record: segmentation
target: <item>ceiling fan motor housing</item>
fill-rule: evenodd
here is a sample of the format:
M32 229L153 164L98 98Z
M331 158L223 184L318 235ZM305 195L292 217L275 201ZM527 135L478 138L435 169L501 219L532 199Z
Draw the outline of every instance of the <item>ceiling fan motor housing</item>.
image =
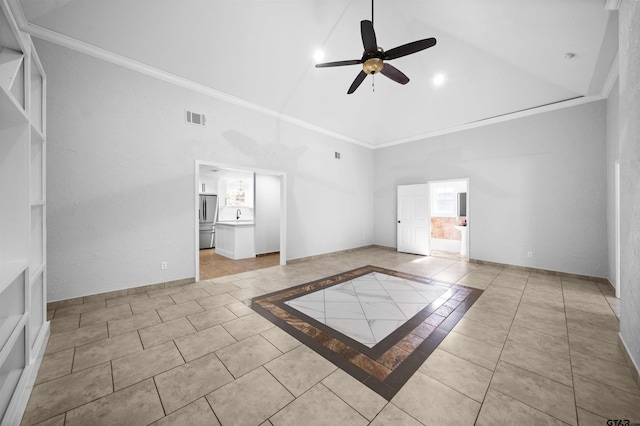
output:
M400 84L404 85L408 83L409 79L406 75L396 68L388 63L386 67L384 61L395 59L421 51L433 46L436 44L436 38L431 38L419 40L396 47L386 52L378 46L372 20L361 20L361 33L364 50L363 55L360 60L351 60L331 62L320 64L316 64L316 68L362 64L362 69L356 77L346 93L352 94L360 85L368 75L372 75L377 73L381 73L390 79Z
M384 66L384 62L381 58L373 57L375 58L370 58L366 60L363 64L363 71L367 74L374 74L380 72Z

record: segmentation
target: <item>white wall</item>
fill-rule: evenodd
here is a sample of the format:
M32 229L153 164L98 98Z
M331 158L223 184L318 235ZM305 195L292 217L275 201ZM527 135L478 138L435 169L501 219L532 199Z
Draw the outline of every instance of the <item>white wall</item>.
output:
M396 185L422 183L427 181L469 177L469 202L471 218L469 232L470 258L601 277L607 276L606 176L606 101L599 101L578 106L378 150L375 151L375 243L386 246L396 247ZM532 258L527 257L528 250L534 253Z
M261 254L277 252L280 250L280 177L260 174L255 174L255 244L256 254Z
M309 256L367 245L373 242L373 219L371 213L373 186L373 154L370 150L306 130L271 118L42 41L35 41L48 77L48 137L47 173L48 191L48 297L51 301L195 276L195 212L194 163L198 160L280 171L287 173L287 252L289 259ZM183 123L185 107L208 115L208 126L203 128ZM342 160L334 160L334 151L342 151ZM161 261L168 261L168 270L160 270Z
M640 250L640 119L640 69L640 46L638 42L640 31L640 2L625 0L621 5L619 13L620 67L619 83L620 87L620 159L621 187L621 297L620 336L634 361L636 369L640 368L640 258L638 254Z

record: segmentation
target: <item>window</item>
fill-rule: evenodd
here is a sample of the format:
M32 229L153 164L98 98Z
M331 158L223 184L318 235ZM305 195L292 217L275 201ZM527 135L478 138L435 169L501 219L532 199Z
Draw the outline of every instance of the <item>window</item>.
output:
M436 187L435 190L434 210L433 216L444 217L452 217L456 216L456 201L454 189L453 187Z

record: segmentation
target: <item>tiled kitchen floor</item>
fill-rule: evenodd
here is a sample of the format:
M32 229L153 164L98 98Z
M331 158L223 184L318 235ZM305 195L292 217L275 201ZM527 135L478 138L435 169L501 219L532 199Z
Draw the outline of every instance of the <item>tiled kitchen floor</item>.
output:
M247 259L233 260L215 253L215 249L204 249L199 251L200 261L200 281L204 280L252 271L278 265L280 260L280 253L271 253Z
M434 257L412 256L375 247L178 286L154 286L50 303L51 337L22 424L71 425L147 425L217 424L228 425L386 425L607 424L606 419L627 419L640 423L640 391L617 344L618 320L610 305L616 306L609 286L590 281ZM485 290L412 377L389 402L246 306L249 299L367 265L375 266Z

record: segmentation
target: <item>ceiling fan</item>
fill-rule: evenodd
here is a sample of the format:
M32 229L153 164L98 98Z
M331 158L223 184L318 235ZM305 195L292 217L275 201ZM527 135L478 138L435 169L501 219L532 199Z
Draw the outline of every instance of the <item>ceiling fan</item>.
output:
M386 51L377 45L376 37L373 25L373 0L372 1L372 20L361 20L361 35L364 48L364 52L361 59L331 62L316 64L316 68L332 67L341 66L362 64L363 70L358 74L348 90L347 94L352 94L360 85L364 80L368 74L373 75L377 73L381 73L392 80L403 85L409 83L409 78L399 70L391 65L384 62L418 52L436 45L436 38L429 38L416 41L402 45Z

